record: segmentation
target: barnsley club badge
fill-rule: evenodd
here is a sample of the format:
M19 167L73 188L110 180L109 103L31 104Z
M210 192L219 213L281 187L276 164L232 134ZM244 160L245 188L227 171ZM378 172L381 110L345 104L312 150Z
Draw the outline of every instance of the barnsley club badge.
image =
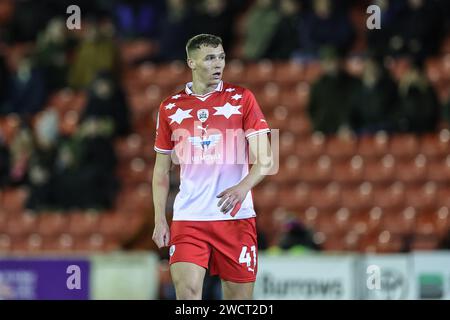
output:
M201 109L197 111L197 116L199 120L203 123L208 119L209 115L209 111L206 109Z

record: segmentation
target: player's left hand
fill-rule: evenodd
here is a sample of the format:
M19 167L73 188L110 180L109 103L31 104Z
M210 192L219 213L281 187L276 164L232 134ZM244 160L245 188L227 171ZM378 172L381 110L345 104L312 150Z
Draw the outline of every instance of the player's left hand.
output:
M242 202L245 198L249 190L248 188L242 185L238 184L225 190L218 194L216 197L221 198L218 203L218 207L221 207L221 212L225 214L230 210L234 208L230 215L234 217L239 209Z

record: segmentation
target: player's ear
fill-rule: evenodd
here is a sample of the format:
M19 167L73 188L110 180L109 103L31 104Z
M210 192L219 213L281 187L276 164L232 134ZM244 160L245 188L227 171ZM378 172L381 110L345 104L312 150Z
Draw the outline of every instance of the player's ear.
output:
M187 63L190 69L194 70L195 68L195 61L192 59L188 57L187 59Z

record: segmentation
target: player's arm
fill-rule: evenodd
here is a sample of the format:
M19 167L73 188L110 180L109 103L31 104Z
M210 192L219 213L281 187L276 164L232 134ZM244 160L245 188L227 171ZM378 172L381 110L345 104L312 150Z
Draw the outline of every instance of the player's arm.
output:
M239 204L244 200L248 192L261 181L262 181L264 177L270 173L273 165L273 156L271 151L270 142L267 134L261 134L257 135L251 136L248 139L250 155L250 163L254 163L253 164L247 176L236 185L221 192L217 197L221 198L218 205L223 213L227 213L230 209L235 208L231 214L233 217L239 208Z
M152 238L159 248L166 246L168 246L170 237L170 232L166 217L166 205L170 186L170 182L171 156L157 152L156 159L154 167L152 184L155 219L155 225Z

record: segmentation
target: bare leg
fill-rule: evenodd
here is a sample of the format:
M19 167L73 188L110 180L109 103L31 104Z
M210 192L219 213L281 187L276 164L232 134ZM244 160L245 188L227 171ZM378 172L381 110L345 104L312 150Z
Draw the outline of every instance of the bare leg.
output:
M170 265L171 276L175 287L177 300L201 300L202 296L202 291L204 278L206 269L195 264L186 262L178 262Z
M249 300L253 299L254 282L243 283L239 283L228 281L222 280L223 296L223 300Z

